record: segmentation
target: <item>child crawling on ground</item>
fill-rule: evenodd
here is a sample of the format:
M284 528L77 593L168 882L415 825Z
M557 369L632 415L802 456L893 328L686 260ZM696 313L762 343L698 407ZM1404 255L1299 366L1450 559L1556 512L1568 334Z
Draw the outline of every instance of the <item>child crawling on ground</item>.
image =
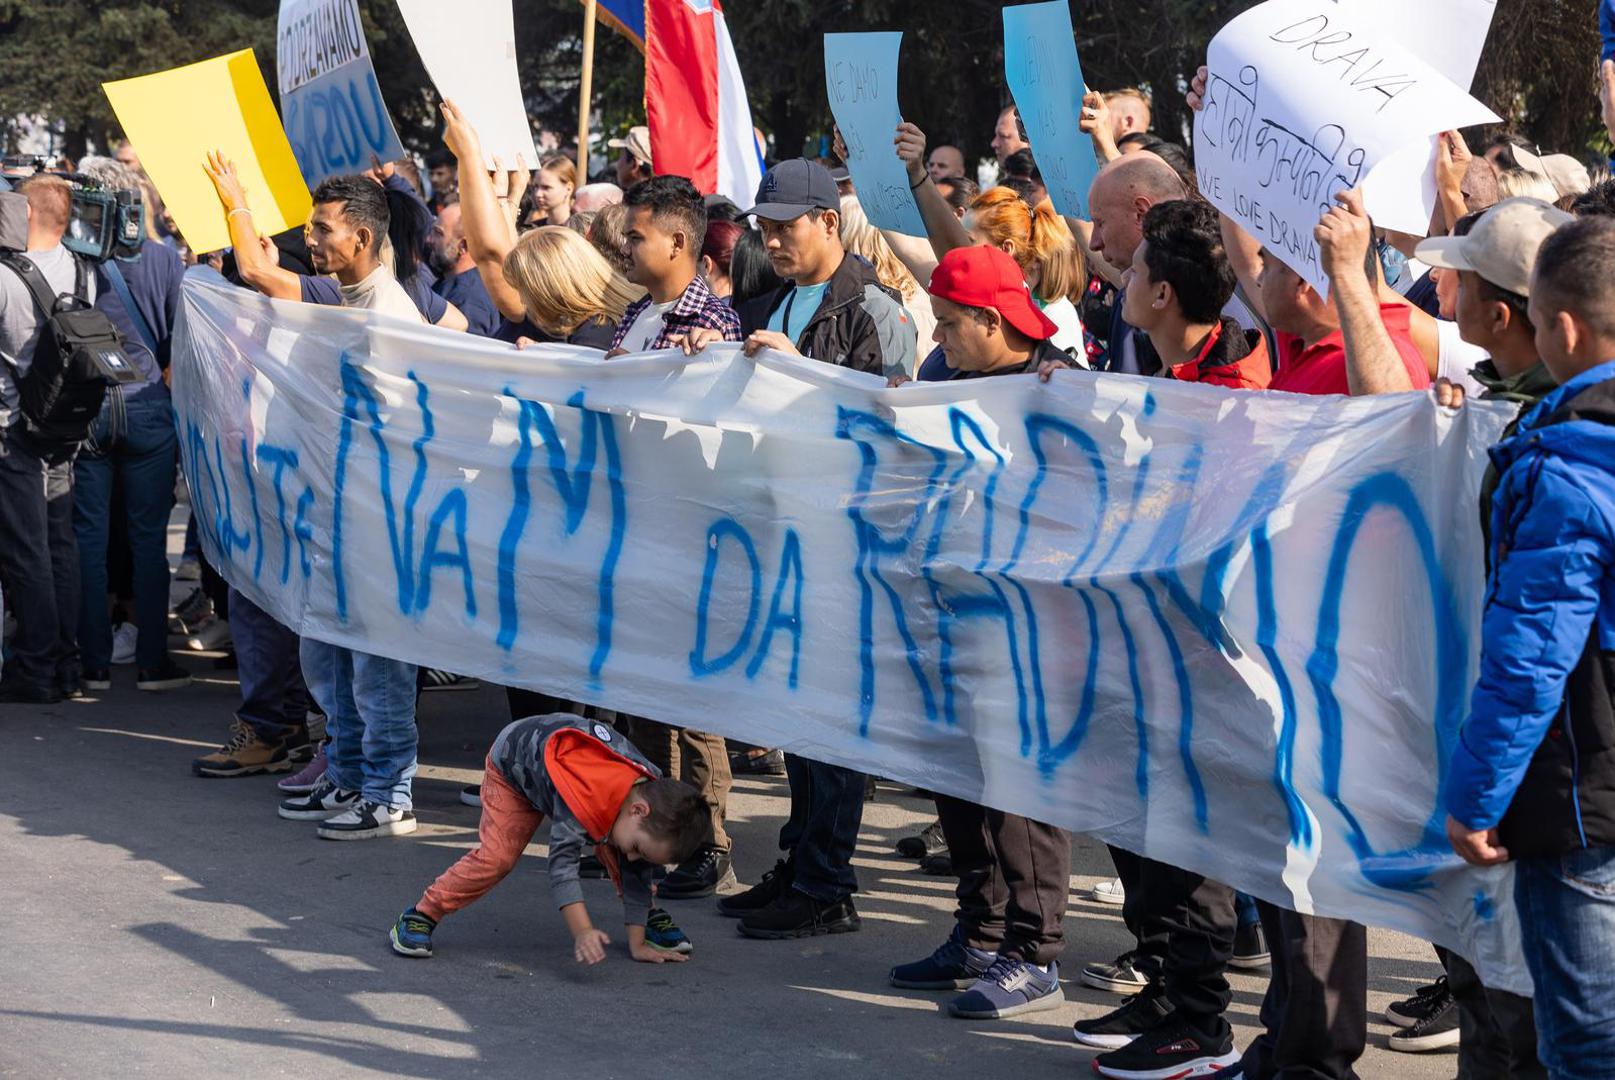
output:
M431 957L433 932L444 917L482 897L515 867L543 818L551 818L548 863L552 894L574 939L575 960L592 965L603 961L610 938L591 923L583 898L578 864L586 846L594 845L623 898L629 953L634 960L645 962L684 961L692 946L665 913L652 908L653 867L683 862L707 839L711 815L696 788L665 778L623 736L604 725L566 712L515 720L498 735L486 759L478 845L431 884L417 903L401 914L389 934L393 950L404 956Z

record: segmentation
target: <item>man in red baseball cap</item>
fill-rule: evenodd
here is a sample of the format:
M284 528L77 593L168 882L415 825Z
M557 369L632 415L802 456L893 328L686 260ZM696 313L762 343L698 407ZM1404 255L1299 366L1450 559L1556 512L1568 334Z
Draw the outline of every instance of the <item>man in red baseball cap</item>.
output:
M954 249L946 253L934 270L928 289L937 321L934 340L941 345L956 379L1034 372L1046 361L1072 367L1067 355L1049 342L1058 328L1035 304L1025 282L1024 273L1011 256L997 247L982 245Z
M974 1019L999 1019L1058 1007L1064 1001L1056 964L1064 944L1062 924L1069 885L1071 838L1064 830L948 796L936 795L938 814L959 886L955 931L928 957L892 968L889 981L904 989L964 990L948 1004L951 1015ZM1071 365L1068 356L1049 342L1058 327L1036 307L1015 260L999 248L984 245L950 250L939 262L928 286L937 320L935 341L942 345L956 379L1031 373L1047 362Z

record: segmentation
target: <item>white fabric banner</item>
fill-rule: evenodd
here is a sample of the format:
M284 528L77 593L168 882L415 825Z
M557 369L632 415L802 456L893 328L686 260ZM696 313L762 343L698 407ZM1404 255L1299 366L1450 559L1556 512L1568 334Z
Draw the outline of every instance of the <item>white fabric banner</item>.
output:
M794 751L1039 818L1202 873L1283 905L1407 931L1472 956L1493 985L1526 991L1508 868L1477 872L1449 853L1437 789L1475 674L1483 560L1476 501L1485 454L1510 412L1481 402L1452 415L1419 394L1356 400L1263 393L1076 371L886 389L878 378L778 354L746 359L733 347L617 358L566 345L525 350L359 312L264 300L199 269L188 276L173 386L192 504L209 558L250 598L304 635Z
M1362 185L1366 209L1379 225L1423 236L1434 208L1434 183L1425 177L1430 149L1428 137L1442 131L1498 120L1497 116L1395 39L1393 29L1369 22L1359 10L1327 0L1270 0L1231 19L1211 42L1206 60L1209 71L1205 107L1195 116L1194 145L1198 185L1207 198L1325 296L1329 288L1313 233L1321 214L1334 205L1335 194Z

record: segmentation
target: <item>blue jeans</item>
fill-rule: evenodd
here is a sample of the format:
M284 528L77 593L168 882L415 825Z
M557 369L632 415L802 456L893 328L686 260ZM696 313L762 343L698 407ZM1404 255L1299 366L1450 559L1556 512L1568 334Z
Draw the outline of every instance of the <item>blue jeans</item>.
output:
M126 399L117 391L110 392L91 431L91 438L74 462L73 528L77 539L81 589L76 617L83 668L92 671L106 669L111 662L112 632L107 603L108 582L107 551L114 483L121 482L127 520L116 525L127 530L132 561L136 624L141 631L137 642L137 663L140 668L159 668L167 654L167 617L169 594L166 530L173 503L177 463L177 436L170 400L166 392L144 391L138 398Z
M255 730L261 740L270 743L279 742L306 725L308 696L301 673L299 637L232 587L230 591L228 616L237 659L242 701L236 715Z
M366 801L403 810L412 809L411 783L417 767L417 730L415 724L416 666L304 638L301 642L301 666L308 690L327 717L327 778L340 789L360 792Z
M857 890L857 882L851 861L855 849L865 801L866 775L850 769L816 762L792 754L785 757L791 797L790 815L780 834L780 847L788 852L793 865L793 888L819 901L835 901Z
M1615 846L1579 850L1563 856L1522 859L1517 864L1515 897L1524 938L1524 955L1536 991L1534 1003L1539 1057L1551 1077L1584 1080L1615 1077Z
M1236 892L1235 899L1235 906L1237 925L1242 927L1260 922L1260 913L1254 898L1246 894Z

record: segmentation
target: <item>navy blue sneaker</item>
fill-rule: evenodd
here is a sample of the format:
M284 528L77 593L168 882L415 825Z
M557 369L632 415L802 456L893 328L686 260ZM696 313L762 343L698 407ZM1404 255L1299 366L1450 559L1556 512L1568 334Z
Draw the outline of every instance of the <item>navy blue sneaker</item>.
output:
M997 1019L1056 1008L1065 1000L1058 978L1058 964L1051 961L1046 970L1016 957L999 955L971 988L950 1002L948 1011L955 1017L971 1019Z
M651 909L648 913L645 929L646 933L646 944L660 951L687 954L693 952L693 944L664 909Z
M897 966L891 969L889 976L891 985L898 988L928 990L965 990L972 986L988 969L996 958L996 954L966 944L960 927L956 925L948 939L925 959Z
M403 912L389 932L389 940L394 951L402 956L424 958L432 956L432 935L437 923L412 907Z

